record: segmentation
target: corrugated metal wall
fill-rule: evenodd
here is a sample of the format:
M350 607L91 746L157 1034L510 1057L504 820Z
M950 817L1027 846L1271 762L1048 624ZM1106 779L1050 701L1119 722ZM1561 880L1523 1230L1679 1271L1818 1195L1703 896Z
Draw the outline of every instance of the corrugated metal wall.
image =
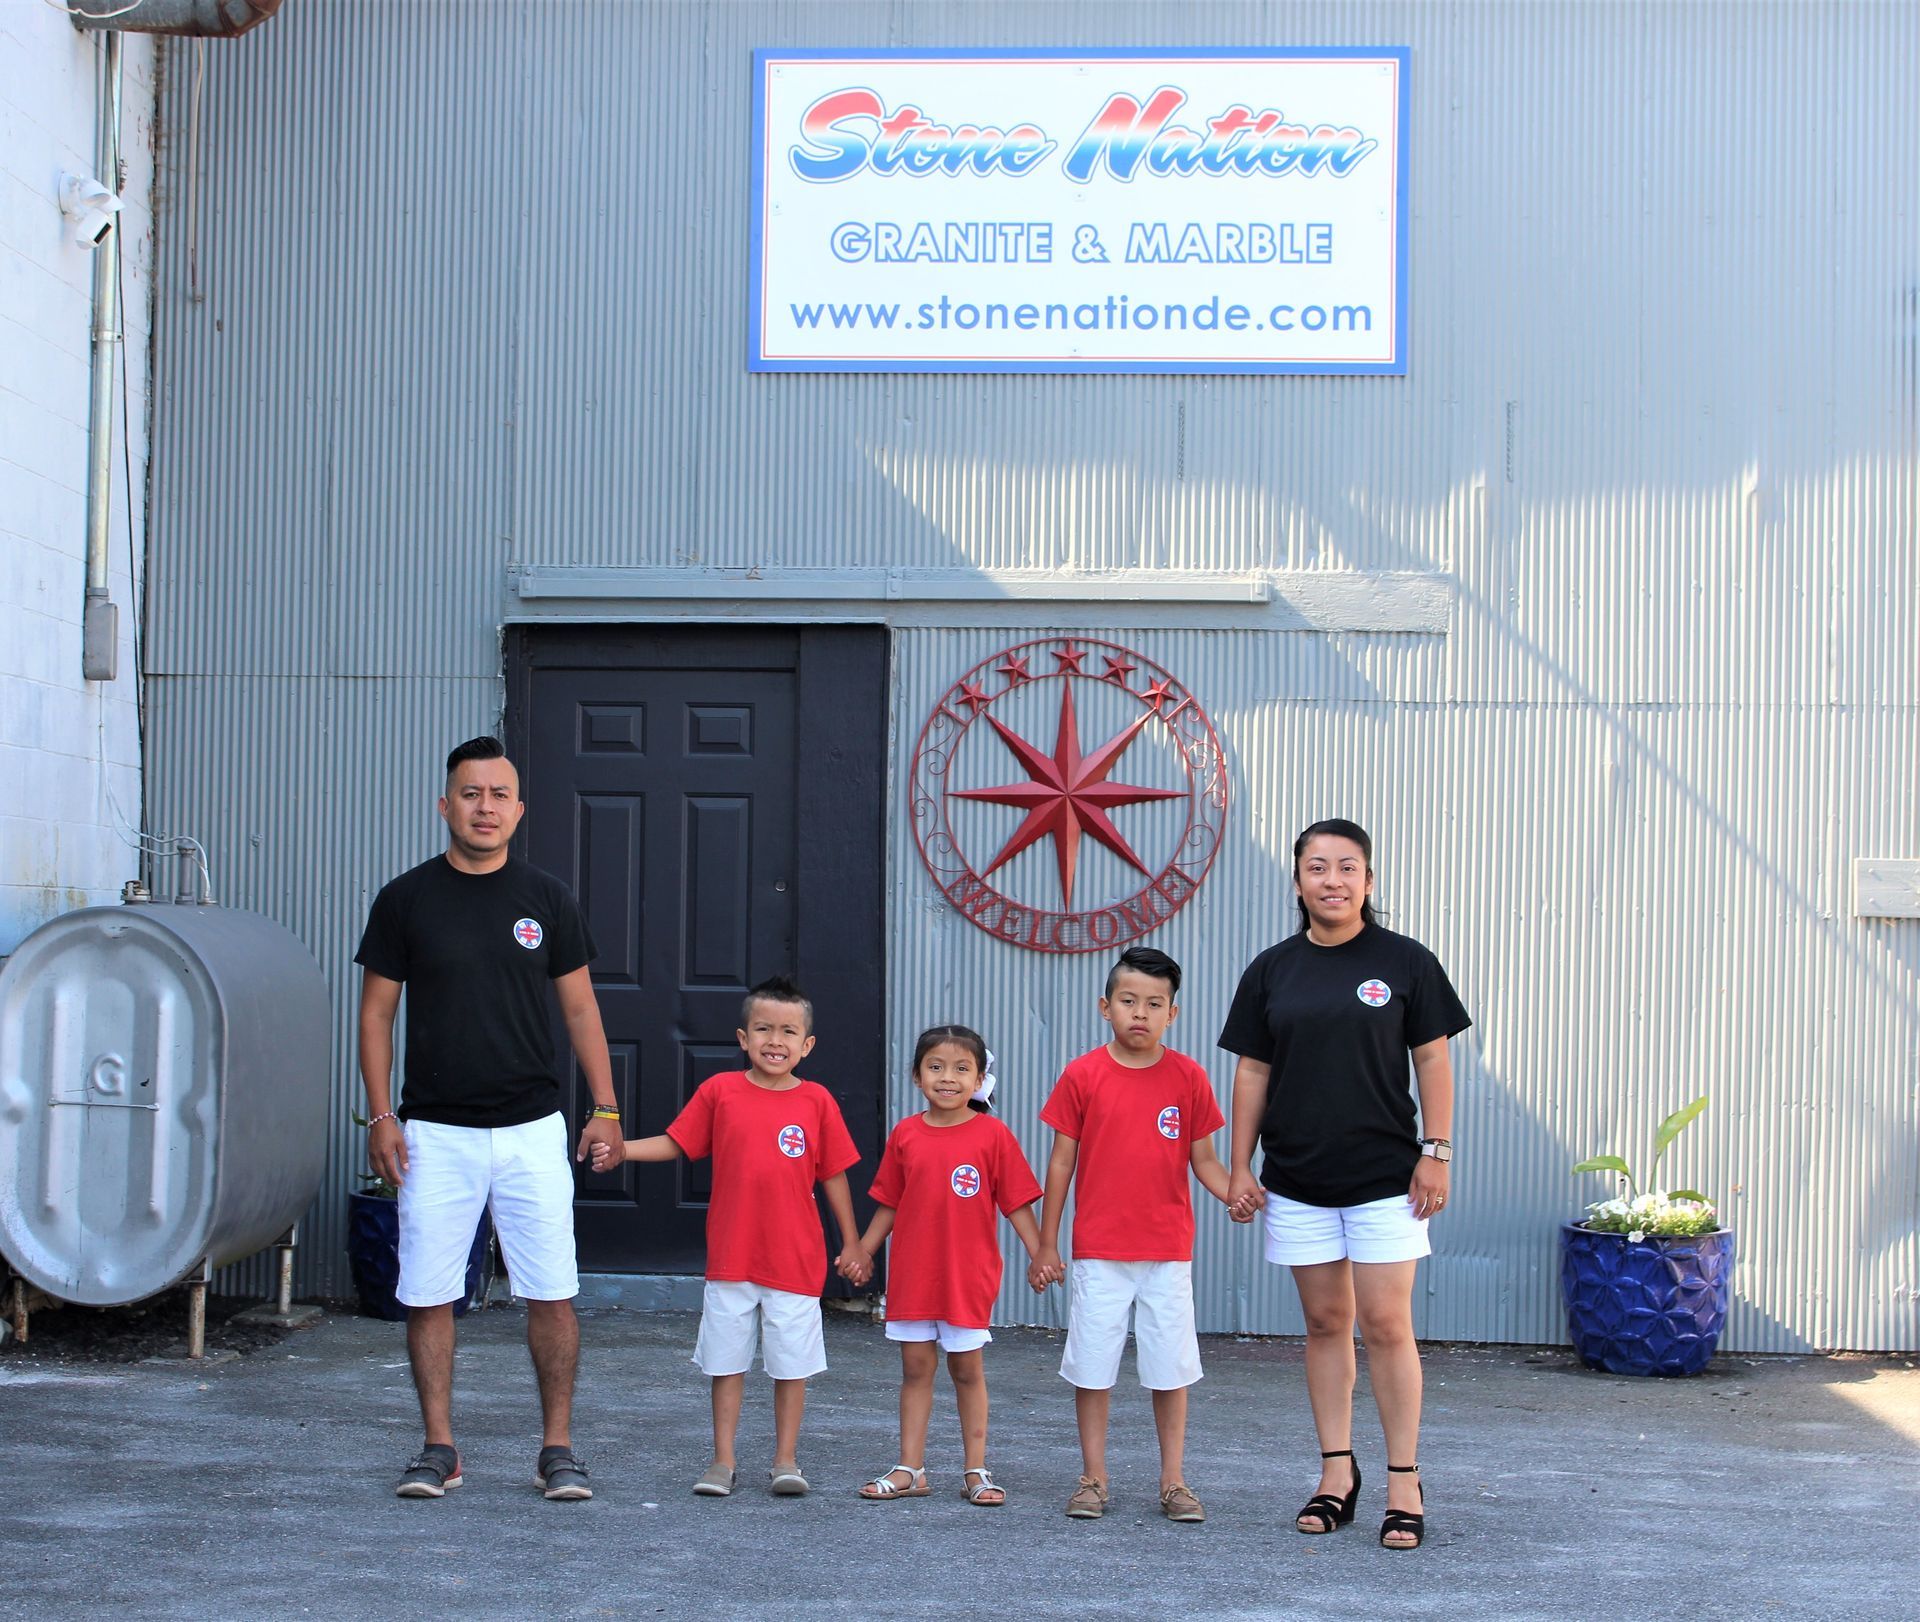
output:
M1178 1034L1205 1054L1241 963L1286 926L1288 841L1313 816L1351 813L1375 829L1384 905L1446 960L1477 1021L1457 1050L1459 1195L1423 1276L1423 1334L1522 1341L1560 1339L1552 1229L1592 1196L1565 1168L1602 1147L1642 1154L1655 1117L1704 1089L1716 1106L1673 1154L1675 1172L1721 1194L1741 1239L1730 1347L1920 1347L1920 926L1852 916L1850 859L1916 853L1916 371L1920 369L1920 121L1909 88L1920 14L1905 7L1274 5L494 5L289 9L210 60L200 158L202 304L186 300L184 75L167 78L154 486L152 799L158 823L205 836L225 895L282 917L310 942L339 989L336 1144L302 1287L345 1289L332 1244L361 1139L350 1127L351 951L372 889L435 845L433 765L447 741L495 721L509 565L748 565L1439 571L1455 588L1445 635L1289 634L1120 610L1113 633L1177 672L1211 711L1234 764L1237 799L1213 881L1160 936L1193 976ZM1411 45L1411 361L1406 379L751 376L744 370L748 55L754 45L1235 44ZM898 631L890 979L894 1053L930 1019L974 1019L1005 1058L1011 1117L1039 1160L1038 1096L1064 1058L1093 1042L1097 964L1000 947L941 904L914 856L899 779L932 696L980 656L1046 628L986 630L959 605L949 627ZM1298 1329L1287 1286L1211 1213L1200 1236L1201 1311L1208 1328Z

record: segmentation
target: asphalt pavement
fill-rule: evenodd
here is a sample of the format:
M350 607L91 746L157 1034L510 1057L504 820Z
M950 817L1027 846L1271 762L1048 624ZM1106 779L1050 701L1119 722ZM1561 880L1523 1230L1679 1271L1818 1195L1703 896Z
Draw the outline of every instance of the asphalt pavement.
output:
M19 1617L732 1616L921 1616L939 1614L1243 1617L1890 1617L1916 1614L1912 1527L1920 1518L1920 1368L1912 1357L1723 1358L1693 1381L1632 1380L1591 1373L1560 1348L1430 1347L1422 1460L1430 1520L1426 1547L1403 1554L1377 1546L1386 1461L1363 1387L1356 1443L1365 1479L1359 1520L1329 1537L1296 1535L1291 1514L1312 1490L1316 1462L1299 1341L1207 1337L1192 1410L1188 1477L1209 1512L1204 1526L1173 1525L1158 1515L1151 1411L1127 1364L1114 1402L1113 1507L1101 1522L1070 1522L1061 1511L1078 1471L1070 1391L1058 1377L1058 1333L1001 1329L986 1357L994 1414L990 1460L1010 1499L997 1510L965 1504L951 1390L941 1379L930 1446L932 1498L871 1505L854 1489L896 1459L897 1356L876 1324L835 1313L828 1322L829 1371L813 1383L800 1454L812 1495L776 1500L764 1490L772 1433L768 1385L753 1375L741 1435L741 1488L731 1500L694 1499L688 1487L709 1459L706 1386L690 1363L693 1314L587 1308L575 1440L593 1475L591 1503L547 1503L531 1483L540 1433L521 1311L508 1304L467 1319L461 1330L455 1405L467 1484L441 1501L397 1500L391 1486L419 1438L400 1326L341 1314L227 1362L114 1364L0 1352L0 1591Z

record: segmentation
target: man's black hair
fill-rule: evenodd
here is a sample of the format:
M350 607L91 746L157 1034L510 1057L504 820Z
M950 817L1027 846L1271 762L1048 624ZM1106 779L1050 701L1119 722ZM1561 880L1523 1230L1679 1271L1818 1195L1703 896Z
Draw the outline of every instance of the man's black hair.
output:
M740 1025L743 1030L750 1026L753 1010L756 1003L764 1001L798 1005L803 1010L807 1035L813 1033L813 1007L811 1001L793 980L784 976L773 976L756 985L746 994L741 1006Z
M449 753L446 763L446 774L449 779L460 764L468 761L501 759L505 757L505 750L499 739L490 735L482 735L468 740L458 745Z
M1179 964L1167 954L1155 948L1134 946L1124 950L1110 970L1106 982L1104 997L1111 1000L1119 974L1123 971L1131 971L1168 982L1171 996L1176 996L1180 988L1182 976Z

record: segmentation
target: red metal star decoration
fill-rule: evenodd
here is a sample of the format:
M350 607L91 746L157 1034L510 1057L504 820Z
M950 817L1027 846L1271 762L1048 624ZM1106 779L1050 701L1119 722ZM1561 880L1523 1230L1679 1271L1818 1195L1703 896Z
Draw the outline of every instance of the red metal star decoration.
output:
M1026 657L1010 653L1006 661L995 667L996 671L1005 675L1008 679L1010 690L1032 680Z
M1119 686L1124 687L1128 685L1127 679L1139 666L1123 658L1110 655L1103 655L1107 668L1100 679L1110 681Z
M969 704L972 713L977 715L980 710L988 706L991 702L981 683L971 680L961 682L956 688L954 695L955 701Z
M1082 674L1082 664L1087 655L1088 650L1075 647L1070 642L1063 649L1055 650L1052 655L1058 663L1060 674L1072 673Z
M1185 791L1106 782L1107 776L1153 715L1144 714L1090 755L1081 755L1071 683L1063 683L1057 739L1050 757L989 714L988 721L1027 773L1030 782L967 790L949 790L950 796L1023 808L1028 815L983 873L985 877L1046 835L1053 836L1065 906L1071 911L1080 839L1086 833L1143 874L1153 874L1111 822L1107 812L1119 806L1184 797Z
M1148 703L1155 712L1173 696L1171 691L1173 684L1170 680L1162 678L1154 681L1139 695Z

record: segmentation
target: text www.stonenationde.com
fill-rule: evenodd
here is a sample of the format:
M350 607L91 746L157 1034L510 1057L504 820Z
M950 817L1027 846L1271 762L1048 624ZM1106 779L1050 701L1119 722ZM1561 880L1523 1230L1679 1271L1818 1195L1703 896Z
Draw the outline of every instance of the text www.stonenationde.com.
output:
M1262 309L1213 297L1197 302L1134 302L1126 294L1069 303L975 303L943 297L916 305L824 302L788 304L792 321L801 330L880 331L1154 331L1373 331L1373 314L1370 304L1278 304Z

